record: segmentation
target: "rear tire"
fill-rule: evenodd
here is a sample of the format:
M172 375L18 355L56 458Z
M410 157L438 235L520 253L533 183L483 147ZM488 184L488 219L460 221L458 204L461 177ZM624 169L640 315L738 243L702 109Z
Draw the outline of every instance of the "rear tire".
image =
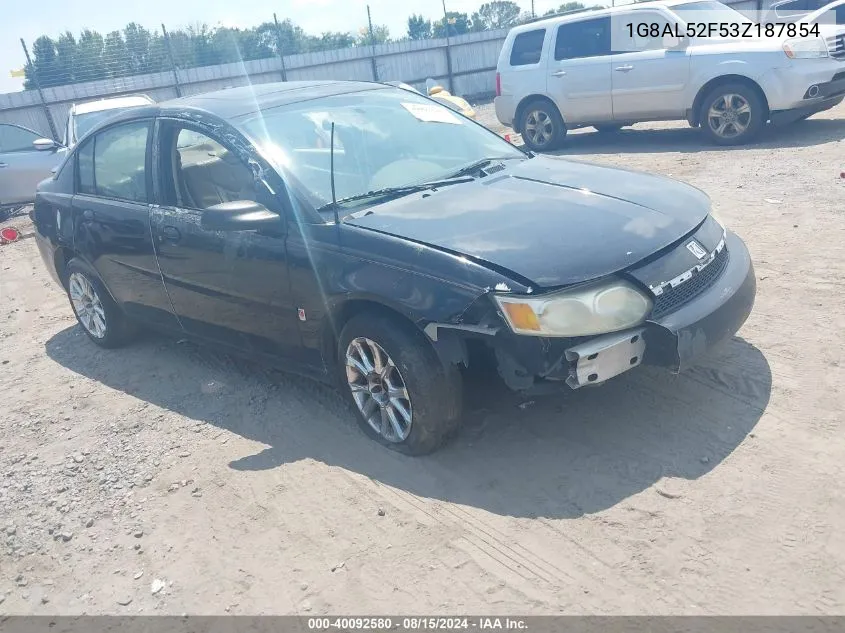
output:
M390 449L409 455L421 455L433 452L458 430L461 419L462 397L462 378L456 365L442 363L432 347L419 331L395 318L367 311L354 317L343 328L338 341L338 369L340 386L344 397L355 412L357 422L366 435Z
M86 335L97 345L104 348L115 348L124 345L134 337L136 329L126 318L124 314L100 280L81 259L73 258L68 262L66 270L67 275L66 288L73 312Z
M560 147L567 133L567 128L556 106L548 101L539 99L530 102L523 108L519 123L519 130L525 144L530 150L538 152L551 151Z
M746 144L756 138L763 129L768 118L767 107L757 91L744 84L728 83L713 88L703 99L699 117L702 129L711 141L718 145L727 146Z

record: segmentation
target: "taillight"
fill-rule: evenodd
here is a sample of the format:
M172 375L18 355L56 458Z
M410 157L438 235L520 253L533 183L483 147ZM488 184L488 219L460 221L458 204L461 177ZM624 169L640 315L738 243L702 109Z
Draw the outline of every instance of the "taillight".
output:
M501 91L501 75L497 71L496 76L496 96L501 96L502 92Z

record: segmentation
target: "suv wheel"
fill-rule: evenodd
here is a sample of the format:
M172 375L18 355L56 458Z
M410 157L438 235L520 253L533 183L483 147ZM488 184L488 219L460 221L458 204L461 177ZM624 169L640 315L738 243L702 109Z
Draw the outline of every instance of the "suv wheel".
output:
M524 109L519 124L523 140L530 150L541 152L553 150L560 146L567 132L563 119L555 106L549 102L544 100L531 101Z
M703 99L701 111L701 127L712 141L720 145L737 145L747 143L757 136L763 128L767 119L766 107L756 91L743 84L725 84L715 88Z
M458 429L461 414L462 382L460 373L455 365L442 363L431 346L415 328L379 314L363 313L351 319L342 330L338 343L338 361L342 391L354 410L359 426L369 437L394 450L411 455L421 455L434 451Z

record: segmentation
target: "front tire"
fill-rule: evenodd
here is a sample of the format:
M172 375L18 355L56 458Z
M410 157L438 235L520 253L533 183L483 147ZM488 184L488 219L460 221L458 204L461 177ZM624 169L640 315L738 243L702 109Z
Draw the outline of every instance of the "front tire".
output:
M525 106L519 121L520 130L524 143L530 150L538 152L550 151L558 148L562 144L567 132L566 126L558 110L551 102L544 100L535 100Z
M462 388L461 376L456 366L442 363L428 341L410 325L384 315L367 312L353 317L343 329L338 341L338 364L343 395L355 412L358 424L366 435L393 450L410 455L423 455L434 451L458 430L461 418Z
M88 266L75 257L68 262L66 288L73 312L86 335L97 345L104 348L115 348L123 345L131 339L135 331L98 277L91 272Z
M727 146L744 144L751 141L760 134L768 118L768 113L764 101L755 90L743 84L724 84L715 88L708 93L702 102L700 119L702 129L711 141L718 145Z

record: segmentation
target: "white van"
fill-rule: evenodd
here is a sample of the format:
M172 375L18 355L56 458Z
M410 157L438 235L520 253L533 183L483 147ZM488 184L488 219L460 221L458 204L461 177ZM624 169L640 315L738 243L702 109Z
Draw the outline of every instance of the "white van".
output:
M743 144L753 139L768 121L786 124L840 104L845 94L845 48L835 45L845 37L843 26L819 25L819 33L796 33L794 37L751 37L758 26L742 14L715 0L670 0L571 13L521 25L509 32L498 60L495 107L498 120L520 132L527 147L539 151L554 149L562 143L568 128L592 126L601 132L612 132L639 121L688 120L691 126L700 126L713 142L723 145ZM716 24L716 36L697 37L696 25ZM719 24L741 33L718 34Z

